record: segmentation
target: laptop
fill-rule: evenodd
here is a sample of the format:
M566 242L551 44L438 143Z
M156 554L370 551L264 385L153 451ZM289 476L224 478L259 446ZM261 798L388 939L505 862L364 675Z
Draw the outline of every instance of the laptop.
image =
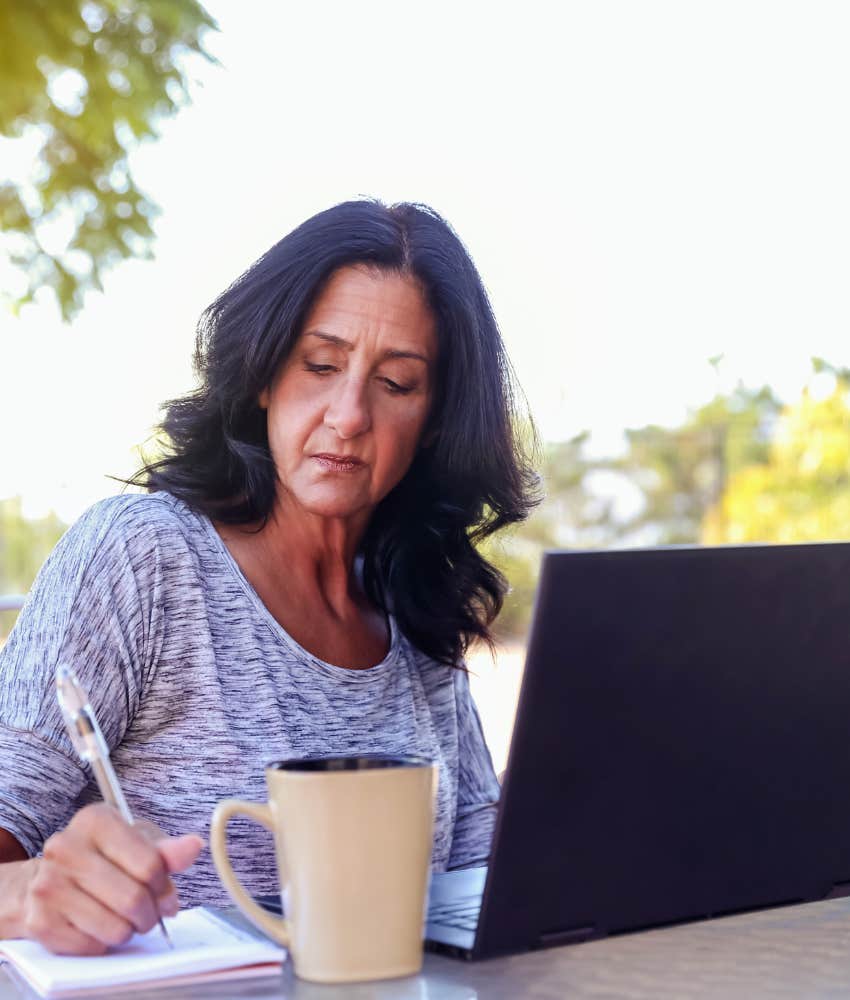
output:
M433 875L426 933L428 947L476 959L744 911L850 894L850 542L708 548L684 547L616 551L550 552L543 559L519 702L488 867Z

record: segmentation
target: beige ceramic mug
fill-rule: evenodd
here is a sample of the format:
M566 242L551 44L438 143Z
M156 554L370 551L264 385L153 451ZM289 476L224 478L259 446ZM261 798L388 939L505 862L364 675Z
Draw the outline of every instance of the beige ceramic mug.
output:
M266 767L268 805L224 799L213 812L210 835L212 856L221 879L234 902L256 926L289 949L296 975L311 981L331 983L414 975L422 964L424 914L431 856L438 767L422 759L361 756L355 757L281 761ZM285 916L274 917L253 900L237 879L227 854L226 829L230 817L242 814L273 831Z

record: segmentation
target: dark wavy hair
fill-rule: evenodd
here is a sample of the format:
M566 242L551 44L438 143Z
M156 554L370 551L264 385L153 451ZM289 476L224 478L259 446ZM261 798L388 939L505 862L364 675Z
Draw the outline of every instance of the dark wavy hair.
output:
M362 540L363 582L369 600L395 616L400 628L419 649L446 665L458 665L468 645L476 636L492 644L490 626L500 609L508 586L504 577L476 548L477 543L504 526L522 520L537 501L538 480L521 440L512 373L486 292L467 251L446 221L425 205L404 203L388 206L373 200L348 201L313 216L271 248L206 309L199 321L194 362L200 384L196 391L165 404L162 426L166 443L165 456L144 465L131 482L151 490L166 490L212 518L228 523L265 523L275 498L276 472L269 452L265 411L257 404L261 391L268 387L295 343L311 305L336 269L357 264L413 276L420 284L436 320L438 353L435 397L424 440L407 474L376 508ZM529 419L529 442L535 440Z

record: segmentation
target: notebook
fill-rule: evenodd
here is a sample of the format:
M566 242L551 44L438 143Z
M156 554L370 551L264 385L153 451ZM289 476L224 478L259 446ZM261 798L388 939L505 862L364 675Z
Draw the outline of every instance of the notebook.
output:
M765 907L850 894L850 543L840 543L548 553L544 556L521 691L489 867L433 875L427 933L431 946L468 958L481 958Z
M54 955L35 941L17 939L0 941L0 954L26 983L43 997L56 998L96 994L112 995L138 989L214 982L225 979L273 975L280 972L286 954L284 949L245 930L239 929L199 907L181 911L176 917L164 919L175 948L169 948L158 927L145 935L136 934L124 945L98 957Z

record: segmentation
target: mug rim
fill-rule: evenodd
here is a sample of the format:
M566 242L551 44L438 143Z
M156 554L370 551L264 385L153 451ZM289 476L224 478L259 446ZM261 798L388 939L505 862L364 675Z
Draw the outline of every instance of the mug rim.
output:
M278 760L267 763L266 770L276 772L301 773L345 773L395 768L411 768L432 767L434 762L423 757L382 754L367 754L315 756Z

